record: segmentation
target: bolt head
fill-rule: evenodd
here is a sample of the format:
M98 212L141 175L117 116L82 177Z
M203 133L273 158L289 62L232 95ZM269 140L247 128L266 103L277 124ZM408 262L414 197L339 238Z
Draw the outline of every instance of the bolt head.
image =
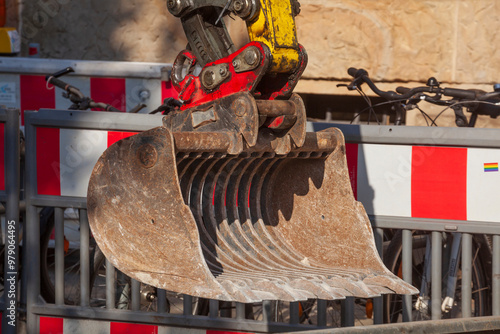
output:
M259 60L259 56L257 52L257 51L252 48L245 51L245 55L244 56L245 62L249 65L255 65Z
M205 86L209 86L213 84L214 82L214 72L209 70L210 71L206 71L203 75L203 82Z
M219 74L224 77L225 76L226 76L228 72L226 67L221 67L219 70Z
M138 153L138 157L140 162L144 168L149 168L153 167L156 163L158 159L158 154L156 149L152 144L146 143L139 148Z
M247 114L250 107L249 108L248 102L245 98L241 97L240 97L234 101L231 106L232 111L234 112L236 116L241 117L245 116Z
M237 12L239 12L243 9L244 5L244 3L240 0L236 0L233 5L233 9Z
M149 90L145 89L146 90L141 90L139 93L139 98L142 100L140 101L144 101L150 98L151 95Z
M174 15L177 16L181 14L186 8L190 7L189 3L184 2L186 1L180 0L167 0L167 7L170 12Z

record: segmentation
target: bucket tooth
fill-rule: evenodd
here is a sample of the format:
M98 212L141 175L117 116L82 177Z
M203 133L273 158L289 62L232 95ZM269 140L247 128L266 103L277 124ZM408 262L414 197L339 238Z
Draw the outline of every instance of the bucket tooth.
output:
M418 290L412 286L412 285L400 280L395 280L391 274L389 275L383 275L371 276L364 279L363 282L368 285L375 286L381 286L390 289L395 293L400 294L417 294Z
M379 296L385 294L389 294L394 293L393 290L383 286L373 285L371 285L369 286L372 292L375 293L375 296Z
M255 146L235 151L224 141L225 135L197 132L192 141L188 132L173 133L164 126L125 139L113 145L101 156L92 173L88 193L89 220L95 239L108 259L121 271L145 283L164 289L199 297L248 303L275 299L295 301L317 298L332 300L352 296L367 298L386 293L416 293L415 289L392 274L386 269L377 253L369 220L362 206L353 197L346 164L343 137L339 130L328 130L317 133L307 133L300 147L291 143L289 136L280 141L265 131L260 132Z
M344 289L348 292L347 296L356 296L362 298L371 298L380 296L380 294L374 291L367 286L362 280L358 280L354 281L354 280L347 278L331 277L326 280L326 284L334 288L340 288Z
M232 296L234 300L237 300L246 303L250 303L259 302L262 300L259 295L250 289L247 284L241 281L227 280L221 280L221 284L226 290L228 294ZM275 295L273 299L277 297Z
M313 294L312 298L317 299L333 300L334 299L341 299L345 298L343 295L335 291L327 286L325 286L319 282L316 282L312 280L304 279L296 279L289 282L290 286L296 289L299 289L309 291Z
M314 294L309 292L292 288L290 285L282 281L272 280L260 280L255 283L255 290L268 291L276 295L278 300L294 302L292 301L302 301L306 300L310 298L314 298Z

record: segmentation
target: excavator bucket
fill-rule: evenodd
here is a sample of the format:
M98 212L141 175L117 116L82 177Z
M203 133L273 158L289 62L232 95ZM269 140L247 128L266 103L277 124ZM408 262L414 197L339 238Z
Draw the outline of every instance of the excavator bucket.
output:
M167 100L158 110L166 111L162 126L122 140L107 149L96 164L89 183L87 204L90 223L94 237L105 255L119 270L144 283L168 290L204 298L248 303L269 300L297 301L313 298L332 300L348 296L371 297L386 293L412 294L419 292L385 268L377 252L370 223L362 205L354 200L347 171L344 139L339 129L306 134L306 112L301 98L292 92L307 64L307 54L296 38L294 17L300 11L298 2L286 0L234 1L167 1L169 11L181 19L190 47L181 52L173 63L171 80L180 101ZM236 51L221 17L232 13L247 21L250 43ZM195 76L195 64L204 68Z
M347 170L343 134L336 128L313 133L304 132L299 146L291 138L286 145L270 131L259 131L254 146L237 144L230 132L173 131L164 119L165 125L119 141L107 149L95 165L88 188L88 212L93 235L106 256L118 269L137 280L167 290L205 298L246 303L267 300L299 301L314 298L333 300L352 296L368 298L387 293L414 294L417 290L394 275L384 266L376 250L371 226L363 206L354 199Z

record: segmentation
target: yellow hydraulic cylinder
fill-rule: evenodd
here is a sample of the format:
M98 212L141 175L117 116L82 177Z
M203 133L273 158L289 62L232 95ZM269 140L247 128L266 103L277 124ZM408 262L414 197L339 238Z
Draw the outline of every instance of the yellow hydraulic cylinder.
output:
M272 54L272 63L270 72L279 73L291 72L298 68L300 62L299 55L299 45L297 39L292 0L261 0L259 13L255 19L251 21L247 21L248 33L251 41L257 41L266 44L269 48Z

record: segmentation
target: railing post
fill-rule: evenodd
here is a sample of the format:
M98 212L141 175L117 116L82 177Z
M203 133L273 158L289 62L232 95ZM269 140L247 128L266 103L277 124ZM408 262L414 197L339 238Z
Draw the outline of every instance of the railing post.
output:
M353 297L346 297L346 299L341 301L341 326L344 327L353 327L355 324L354 310L355 302L355 298Z
M406 229L402 231L402 270L403 280L412 285L412 265L413 242L412 231ZM412 321L412 295L402 295L402 314L403 322L407 322Z
M492 309L492 314L496 316L500 316L500 235L494 235L493 239L492 272L492 298L493 302Z
M167 311L167 295L166 290L162 289L157 289L157 312L162 313L163 313Z
M317 325L322 327L327 325L327 319L326 315L327 309L327 302L326 300L318 299L317 302Z
M140 310L141 302L140 290L141 286L141 282L138 281L134 279L131 279L131 309L134 311L138 311Z
M192 315L193 313L193 306L192 308L193 301L193 297L189 295L184 294L183 297L183 315L187 316L188 315Z
M464 318L471 317L472 315L471 303L472 299L472 259L472 235L467 233L463 233L462 236L462 282L461 286L462 302L462 317Z
M383 324L383 297L374 297L373 300L373 320L374 324ZM384 232L382 228L375 228L374 231L375 243L379 254L382 260L384 256L383 251L383 238Z
M89 224L87 214L87 210L83 209L79 210L80 228L80 278L81 296L81 300L80 305L86 307L84 306L89 306L90 292L90 262L89 260L90 252L89 248L90 232Z
M300 319L299 318L299 302L290 302L289 310L290 312L290 324L298 324Z
M64 273L64 211L62 208L54 208L54 218L55 240L55 282L54 286L55 292L55 305L64 305L65 298L64 293L65 290Z
M32 203L32 199L36 194L37 190L36 183L36 168L26 168L26 182L25 186L26 202L26 231L27 231L25 240L26 254L39 254L40 246L39 242L40 238L40 229L39 218L36 207ZM40 292L40 256L26 256L26 266L25 270L27 279L26 283L27 289L27 333L39 333L38 316L33 313L33 306L37 305ZM25 126L26 136L26 151L25 160L26 166L36 166L36 130L34 126L27 121Z
M437 320L441 319L442 292L442 237L441 232L433 231L432 233L431 272L431 308L432 320Z
M106 267L106 308L109 309L114 309L116 304L115 289L116 291L115 272L115 268L107 258L105 259Z

